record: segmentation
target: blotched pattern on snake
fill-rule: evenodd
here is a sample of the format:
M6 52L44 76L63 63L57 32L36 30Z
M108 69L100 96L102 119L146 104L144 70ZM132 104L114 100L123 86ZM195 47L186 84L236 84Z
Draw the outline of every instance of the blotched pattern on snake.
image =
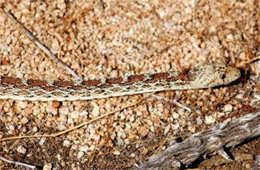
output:
M198 89L209 88L228 84L236 80L240 77L240 72L237 68L220 64L205 65L196 67L184 73L175 72L171 72L148 74L133 75L115 78L111 78L100 80L72 81L46 80L22 79L3 76L0 76L0 99L26 100L35 101L35 100L42 101L61 101L86 100L111 97L116 96L132 95L137 94L170 90L177 90Z

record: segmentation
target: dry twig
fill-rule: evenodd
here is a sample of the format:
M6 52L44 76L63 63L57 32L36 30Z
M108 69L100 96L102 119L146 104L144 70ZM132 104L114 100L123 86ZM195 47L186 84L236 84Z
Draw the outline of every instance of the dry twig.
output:
M17 165L32 169L36 169L36 166L23 163L15 161L9 160L1 156L0 155L0 160L1 160L8 163Z
M56 137L67 133L75 130L85 126L91 123L93 123L104 118L112 115L116 113L117 112L124 110L124 109L133 107L141 103L145 99L142 99L133 104L116 110L101 116L94 118L91 120L87 122L85 122L76 126L63 131L58 132L53 134L35 135L18 136L8 137L0 139L0 142L7 141L7 140L11 140L27 138L33 138L50 137Z
M22 30L31 41L47 55L51 58L56 62L63 66L67 71L75 77L75 79L80 80L82 80L82 78L69 67L62 61L58 58L44 45L35 37L34 37L30 31L26 28L15 18L11 12L4 9L2 9L7 16Z

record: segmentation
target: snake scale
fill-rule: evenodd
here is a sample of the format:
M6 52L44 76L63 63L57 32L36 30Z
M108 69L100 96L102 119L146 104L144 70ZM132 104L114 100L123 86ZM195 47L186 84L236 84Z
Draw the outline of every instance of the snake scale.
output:
M193 68L184 73L174 72L169 72L149 74L131 75L115 78L111 78L100 80L69 81L51 80L46 80L24 79L0 76L0 99L26 100L33 101L63 101L86 100L105 98L116 96L132 95L137 94L170 90L204 89L228 84L236 80L240 77L240 70L234 67L224 65L224 64L211 64L207 65L204 65Z

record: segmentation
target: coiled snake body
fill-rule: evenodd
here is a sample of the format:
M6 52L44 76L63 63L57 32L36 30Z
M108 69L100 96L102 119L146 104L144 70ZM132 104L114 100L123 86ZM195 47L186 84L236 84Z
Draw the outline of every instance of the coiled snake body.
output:
M115 96L131 95L150 92L156 92L168 90L177 90L198 89L209 88L217 86L229 84L231 82L236 80L240 77L240 73L239 69L221 64L217 64L213 65L205 65L196 67L190 70L186 73L170 72L150 74L146 74L134 75L122 77L105 79L103 80L71 81L38 80L30 79L23 79L1 76L0 77L0 99L26 100L35 101L35 100L42 101L63 101L67 100L71 101L76 100L87 100L99 98L105 98Z

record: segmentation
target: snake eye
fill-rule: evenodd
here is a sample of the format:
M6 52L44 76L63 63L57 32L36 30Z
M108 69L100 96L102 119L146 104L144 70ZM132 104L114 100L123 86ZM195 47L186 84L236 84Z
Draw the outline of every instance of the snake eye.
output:
M225 79L226 77L226 75L224 74L222 74L220 75L221 79Z

